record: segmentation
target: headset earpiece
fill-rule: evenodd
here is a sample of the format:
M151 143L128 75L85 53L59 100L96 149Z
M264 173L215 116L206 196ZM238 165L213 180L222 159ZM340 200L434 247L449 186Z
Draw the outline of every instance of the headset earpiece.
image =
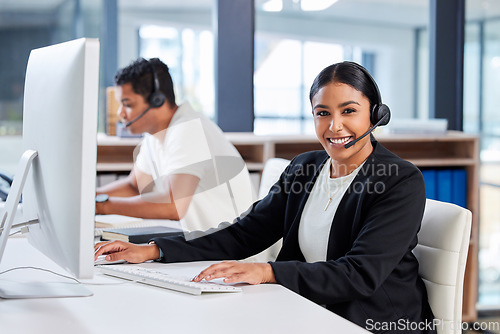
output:
M166 98L164 94L160 91L160 86L158 77L153 65L149 60L148 62L151 67L154 79L154 90L150 96L149 99L150 108L156 108L160 107L166 102Z
M160 107L164 104L166 100L165 96L162 92L158 91L156 91L152 93L149 99L149 103L151 108L156 108Z
M379 105L381 106L375 105L371 113L371 124L374 125L380 122L378 126L382 126L388 124L390 120L390 110L388 106L384 104Z

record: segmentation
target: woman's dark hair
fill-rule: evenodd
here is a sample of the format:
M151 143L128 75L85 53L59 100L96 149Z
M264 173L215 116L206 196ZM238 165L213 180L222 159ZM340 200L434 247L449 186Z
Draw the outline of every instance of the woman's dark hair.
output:
M377 86L367 71L360 65L356 63L348 61L343 62L334 64L323 69L316 77L311 87L309 96L311 104L313 98L318 92L323 87L330 83L342 83L350 86L364 94L370 102L370 110L373 110L373 106L381 103Z
M116 74L114 80L116 85L122 85L127 83L131 83L134 92L142 96L147 101L149 101L151 95L155 90L154 75L153 70L155 71L159 82L160 90L165 96L167 101L172 107L176 105L172 79L170 75L168 66L156 57L149 60L149 61L143 58L139 58L127 66L119 70Z

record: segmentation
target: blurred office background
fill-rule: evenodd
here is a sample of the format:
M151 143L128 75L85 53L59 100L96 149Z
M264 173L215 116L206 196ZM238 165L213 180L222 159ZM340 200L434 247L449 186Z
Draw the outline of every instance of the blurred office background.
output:
M258 134L291 134L314 133L308 98L309 88L316 74L325 66L341 60L351 60L361 63L370 70L378 83L385 103L391 107L394 119L428 119L434 117L429 111L430 63L429 58L430 0L312 0L255 0L254 16L255 34L253 49L253 131ZM174 80L178 101L189 100L196 109L217 120L215 81L217 77L215 23L217 0L43 0L0 0L0 170L14 173L21 151L23 88L26 63L31 49L82 37L100 38L101 45L100 131L105 131L106 108L105 87L111 86L114 72L139 56L162 58L169 66ZM481 136L480 201L480 264L479 309L500 309L500 167L500 91L500 0L465 0L465 17L463 91L463 131ZM220 87L222 94L232 94L231 87Z

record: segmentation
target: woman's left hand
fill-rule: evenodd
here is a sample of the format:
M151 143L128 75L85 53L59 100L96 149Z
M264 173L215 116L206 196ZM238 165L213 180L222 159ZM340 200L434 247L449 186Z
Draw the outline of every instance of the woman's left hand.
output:
M204 279L208 281L218 278L224 278L224 283L232 283L245 282L251 284L272 283L276 283L274 273L270 264L266 263L246 263L234 261L225 261L220 263L212 265L204 270L193 279L193 281L198 282Z

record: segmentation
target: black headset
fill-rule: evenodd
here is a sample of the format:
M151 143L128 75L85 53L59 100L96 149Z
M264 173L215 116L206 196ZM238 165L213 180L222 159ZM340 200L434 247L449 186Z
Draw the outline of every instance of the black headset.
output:
M381 93L374 79L368 71L362 66L354 62L345 62L351 64L358 69L364 73L366 77L370 80L376 91L377 100L372 109L370 115L370 120L372 125L381 126L386 125L389 123L391 116L390 110L388 106L382 103Z
M152 108L158 108L162 106L166 102L166 98L164 94L160 91L160 87L159 80L157 74L153 65L150 61L145 59L150 66L152 70L154 82L154 90L151 94L148 101L150 106L145 110L138 116L125 124L125 128L130 126L141 118Z
M370 80L376 91L377 99L376 103L373 107L370 114L370 119L372 127L362 135L354 140L343 146L347 149L352 146L366 136L372 132L376 127L381 126L388 124L391 116L389 107L382 103L381 95L378 86L373 78L367 70L362 66L354 62L346 61L345 63L349 64L355 67L364 73L366 77Z
M146 60L151 67L153 75L154 81L154 90L150 96L149 99L149 103L151 108L157 108L161 106L165 103L166 99L165 95L160 91L160 86L158 77L154 67L150 60Z

